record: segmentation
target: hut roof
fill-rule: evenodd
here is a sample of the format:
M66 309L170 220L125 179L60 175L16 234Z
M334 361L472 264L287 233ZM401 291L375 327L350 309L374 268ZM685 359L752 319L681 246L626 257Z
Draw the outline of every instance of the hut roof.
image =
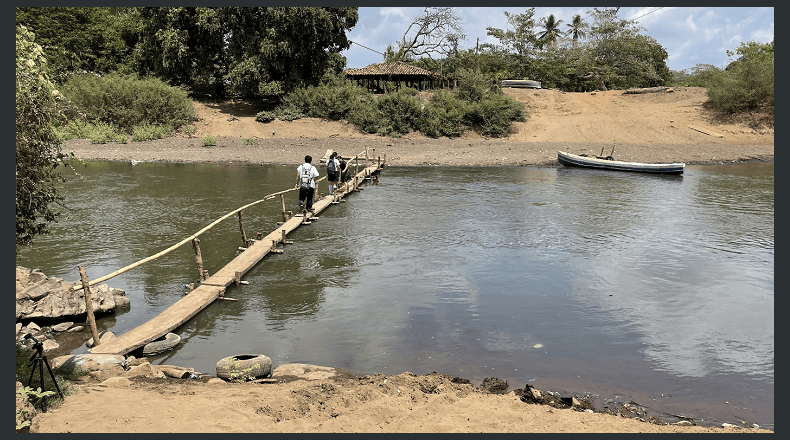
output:
M350 69L345 70L345 74L351 76L375 76L398 75L403 75L424 76L438 78L442 78L442 76L438 74L418 67L403 63L380 63L378 64L372 64L364 68Z

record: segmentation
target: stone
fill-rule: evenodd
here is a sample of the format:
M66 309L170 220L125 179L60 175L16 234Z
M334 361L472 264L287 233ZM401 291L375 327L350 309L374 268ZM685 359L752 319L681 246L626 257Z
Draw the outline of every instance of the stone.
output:
M16 335L20 335L19 334L22 328L22 323L17 322L16 325Z
M51 339L47 339L42 342L43 351L46 353L46 352L54 350L60 347L58 343Z
M64 322L56 325L52 326L52 330L56 331L57 332L64 332L68 330L75 323L71 322Z
M113 363L122 365L124 361L124 357L120 355L94 354L81 354L71 356L58 367L66 371L72 371L77 368L85 372L98 371L102 365L108 363Z
M26 327L24 333L31 333L36 334L41 333L41 327L39 326L34 322L30 322Z
M127 388L131 386L132 382L127 378L123 377L119 377L115 376L117 377L112 377L107 379L102 382L102 384L110 388Z
M58 277L47 278L42 272L32 272L25 274L25 269L17 266L16 315L16 320L29 319L61 319L65 317L85 315L86 311L84 289L70 290L75 283L68 282ZM106 283L90 287L93 310L94 313L108 312L117 308L129 307L130 303L122 289L110 288Z
M71 333L81 331L85 328L82 326L74 326L66 331L66 332Z

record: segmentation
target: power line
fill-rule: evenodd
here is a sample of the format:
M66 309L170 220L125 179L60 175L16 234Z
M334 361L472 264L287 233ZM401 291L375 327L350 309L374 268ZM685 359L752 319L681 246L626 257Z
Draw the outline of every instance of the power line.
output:
M386 55L382 53L367 47L363 45L353 41L349 40L349 43L354 44L355 44L364 48L372 51L383 56Z
M643 17L659 10L664 8L665 7L660 7L652 11L646 13L640 16L633 19L635 21Z

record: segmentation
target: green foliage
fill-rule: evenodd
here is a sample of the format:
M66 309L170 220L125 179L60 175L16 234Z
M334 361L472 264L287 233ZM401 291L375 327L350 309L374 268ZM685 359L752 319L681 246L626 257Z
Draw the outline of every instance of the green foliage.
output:
M24 387L17 389L17 393L23 398L29 401L34 406L40 403L44 398L57 394L53 391L42 391L41 387L35 389L25 386ZM16 409L16 431L31 425L31 420L24 420L21 418L24 413L27 413L28 410L24 408Z
M137 28L140 24L136 8L118 7L16 7L16 24L25 26L36 34L38 43L44 48L44 54L50 67L50 74L60 82L60 78L64 78L70 73L83 71L108 73L112 71L131 72L132 55L137 39Z
M264 123L268 123L271 122L276 119L276 115L274 111L262 111L258 113L257 112L255 119L256 121Z
M34 236L48 233L48 224L56 221L60 214L52 205L61 205L63 198L58 191L58 186L66 180L55 170L67 156L60 149L61 139L55 127L63 122L64 98L50 81L43 50L34 40L34 34L22 26L17 26L16 31L16 198L16 247L32 245Z
M178 128L192 121L196 114L190 98L185 90L170 86L158 79L148 78L141 79L131 75L112 74L101 76L88 74L86 75L72 75L63 87L63 93L90 122L102 122L117 126L128 133L137 125L148 124L173 127Z
M363 88L337 74L329 77L325 77L325 81L320 85L297 89L288 94L283 100L280 109L289 109L294 113L302 113L313 117L334 120L346 118L351 110L360 102L369 98L368 92Z
M435 138L442 137L457 137L462 135L467 130L464 121L470 104L459 98L457 93L445 90L439 90L434 93L432 101L426 106L422 113L422 116L417 128L427 136Z
M418 123L420 117L421 105L419 99L414 96L414 89L402 88L403 89L385 94L378 98L376 102L380 117L377 129L377 133L383 136L388 135L397 137L409 133Z
M299 110L295 108L291 107L282 107L277 109L276 109L275 113L278 119L282 121L291 121L300 119L307 116Z
M737 60L729 65L728 68L713 75L708 86L708 97L714 107L724 112L733 113L746 109L754 109L765 105L773 113L774 99L774 41L764 44L753 42L742 43L734 52L727 51L729 56L740 56Z
M203 143L205 147L209 147L218 145L217 144L217 138L211 135L208 135L203 138Z
M485 136L498 137L506 136L512 132L512 122L517 121L521 122L525 121L524 110L524 104L517 101L510 97L503 94L492 94L485 99L479 102L473 103L467 113L466 120L472 125L479 127L479 132Z
M710 64L698 64L693 67L685 69L681 71L672 71L673 76L672 85L677 86L700 87L709 87L712 83L713 78L722 70Z
M258 143L257 139L253 138L247 138L249 139L244 139L243 142L244 145L257 145Z
M168 125L151 124L144 122L133 127L132 132L132 142L143 142L162 138L173 133L173 128Z

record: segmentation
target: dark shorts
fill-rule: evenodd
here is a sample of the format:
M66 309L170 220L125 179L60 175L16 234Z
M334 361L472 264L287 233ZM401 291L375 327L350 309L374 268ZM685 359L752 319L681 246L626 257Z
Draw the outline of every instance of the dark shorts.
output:
M330 182L336 182L338 179L338 174L336 173L328 173L327 176L327 180Z

